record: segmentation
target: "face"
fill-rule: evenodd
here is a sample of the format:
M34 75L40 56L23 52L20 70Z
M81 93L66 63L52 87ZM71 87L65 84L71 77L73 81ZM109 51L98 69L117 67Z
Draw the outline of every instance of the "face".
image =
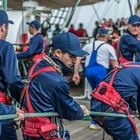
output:
M71 67L75 64L76 60L76 57L72 55L69 53L66 53L62 54L62 55L61 59L64 64L68 67L70 68Z
M2 38L3 39L5 40L7 36L8 32L8 24L3 24L0 28L1 28Z
M129 32L133 35L137 35L140 31L139 32L140 28L140 25L139 24L133 25L129 24L128 27Z
M74 56L67 52L63 53L61 50L57 49L55 52L55 56L59 58L66 66L70 68L75 64L76 60L76 56Z
M29 26L29 32L32 36L34 34L34 30L36 30L31 26Z

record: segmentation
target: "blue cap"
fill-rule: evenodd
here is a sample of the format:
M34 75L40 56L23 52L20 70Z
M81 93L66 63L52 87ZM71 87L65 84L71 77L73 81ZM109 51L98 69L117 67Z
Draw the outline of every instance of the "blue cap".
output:
M31 26L37 30L40 28L40 23L36 20L32 20L34 21L28 22L26 23Z
M104 28L99 28L97 32L97 34L102 35L108 35L109 30L108 30Z
M133 15L128 19L128 23L133 25L138 24L140 24L140 17L136 15Z
M84 56L89 54L85 51L81 49L80 45L80 41L78 37L72 33L68 32L63 32L61 33L60 33L53 37L52 42L52 47L55 49L59 49L63 51L69 52L71 54L75 56L83 57Z
M8 19L8 16L6 12L2 10L0 10L0 25L7 24L14 24L14 22Z

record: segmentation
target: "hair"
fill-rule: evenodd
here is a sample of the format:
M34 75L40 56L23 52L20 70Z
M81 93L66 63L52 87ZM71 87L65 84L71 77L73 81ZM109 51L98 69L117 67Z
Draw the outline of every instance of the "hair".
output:
M51 44L47 46L48 50L47 48L47 54L48 52L52 55L57 49L58 48L54 48L52 44ZM68 52L60 49L64 55L66 53Z
M101 37L104 38L108 37L108 34L97 34L96 37L97 38Z

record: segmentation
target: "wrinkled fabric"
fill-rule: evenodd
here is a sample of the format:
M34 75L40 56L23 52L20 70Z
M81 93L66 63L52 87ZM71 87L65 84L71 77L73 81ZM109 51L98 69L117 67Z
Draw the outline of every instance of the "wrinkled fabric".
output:
M25 53L24 51L19 53L18 55L17 53L17 58L20 59L30 57L36 54L38 54L42 52L43 50L43 44L44 42L42 37L40 33L37 33L37 34L33 36L30 40L29 46L27 51Z
M129 105L129 108L130 112L135 112L137 109L139 112L140 115L140 106L139 104L140 100L139 95L140 97L140 88L139 90L140 84L140 68L124 68L117 73L114 79L113 86L119 93ZM110 117L106 117L106 119L103 117L92 116L93 120L95 120L97 124L98 124L109 134L116 140L120 140L124 139L131 140L138 140L138 136L135 133L132 125L129 119L127 118L120 118ZM91 101L91 109L92 111L105 112L109 112L108 109L111 107L102 102L92 98ZM105 82L109 82L112 75L111 73L110 75L105 78ZM113 110L109 113L118 113ZM140 62L135 64L139 64L140 66Z
M135 60L136 62L140 62L140 40L139 42L136 38L136 36L134 36L130 33L127 31L128 32L124 34L121 38L119 44L119 48L121 52L123 57L130 61L133 61L134 53L135 55Z
M20 99L20 95L23 88L23 84L21 81L21 77L18 72L17 65L17 59L14 50L13 46L8 42L3 40L0 40L0 91L2 92L6 92L7 88L8 88L10 92L12 97L14 97L18 102ZM11 126L11 120L7 120L3 121L0 121L1 134L0 137L1 140L16 140L16 132L15 128ZM0 115L13 114L17 113L15 107L9 105L5 105L1 103L0 104Z

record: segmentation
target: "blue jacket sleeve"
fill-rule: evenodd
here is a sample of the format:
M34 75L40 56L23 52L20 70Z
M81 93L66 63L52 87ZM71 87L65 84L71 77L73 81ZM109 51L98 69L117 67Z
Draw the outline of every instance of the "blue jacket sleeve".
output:
M16 108L13 106L9 105L5 105L1 103L0 104L0 115L5 115L12 114L16 114Z
M20 59L29 57L33 55L34 54L41 53L41 52L43 48L43 41L42 37L38 36L35 36L31 39L28 50L25 52L24 51L18 54L17 53L17 58Z
M126 48L131 51L135 51L133 52L137 51L138 48L140 51L140 41L139 41L134 37L130 35L126 35L125 37L124 35L124 42L130 47Z
M55 110L56 108L55 112L56 111L59 113L60 117L61 117L68 120L78 120L83 118L84 116L84 114L79 104L75 101L74 100L70 95L69 97L69 87L67 82L65 81L63 82L61 82L54 91L55 93L55 102L54 100L55 104Z
M17 60L13 46L10 43L5 49L3 52L2 64L4 65L1 66L1 70L2 69L5 80L5 82L8 88L9 89L11 94L15 99L19 101L20 97L20 94L22 90L24 85L23 84L21 81L22 79L18 72L17 64Z

